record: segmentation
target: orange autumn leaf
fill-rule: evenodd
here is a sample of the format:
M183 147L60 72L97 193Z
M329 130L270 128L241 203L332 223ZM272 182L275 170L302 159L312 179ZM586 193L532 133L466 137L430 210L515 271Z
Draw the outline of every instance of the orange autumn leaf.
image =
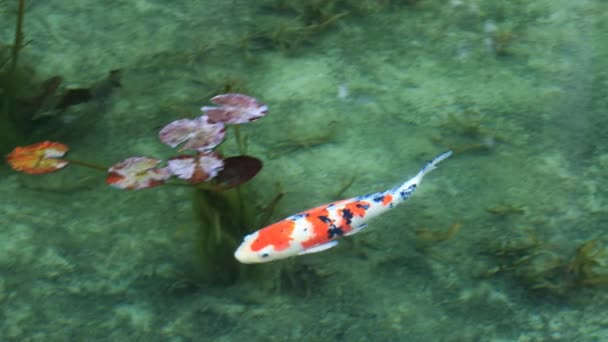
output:
M14 170L31 174L41 174L53 172L63 168L69 164L68 160L61 159L69 149L67 145L56 142L48 141L37 143L25 146L16 147L12 152L7 155L7 161Z

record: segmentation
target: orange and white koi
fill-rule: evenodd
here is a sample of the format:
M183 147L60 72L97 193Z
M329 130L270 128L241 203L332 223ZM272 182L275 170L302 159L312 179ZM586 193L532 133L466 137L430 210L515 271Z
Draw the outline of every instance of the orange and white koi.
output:
M316 207L300 213L295 214L246 236L234 254L236 259L243 263L262 263L304 254L315 253L329 249L337 245L339 238L355 234L365 229L369 220L396 206L410 197L419 185L425 175L436 168L437 164L451 156L452 151L448 151L436 157L422 168L417 175L397 187L381 192L374 193L334 202Z

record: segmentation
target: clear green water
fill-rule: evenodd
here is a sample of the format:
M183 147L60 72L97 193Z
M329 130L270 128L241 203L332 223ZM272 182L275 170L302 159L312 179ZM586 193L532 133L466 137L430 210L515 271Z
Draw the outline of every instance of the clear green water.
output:
M265 160L264 169L252 183L257 195L249 200L263 206L275 195L278 182L286 193L273 216L274 220L331 200L387 189L414 175L426 161L449 147L457 153L429 176L409 202L373 221L368 231L347 239L333 250L257 267L261 277L229 284L210 284L201 280L193 231L192 194L188 188L169 187L127 192L105 186L103 174L75 168L40 177L18 175L5 166L0 170L0 341L608 341L608 239L605 226L608 219L606 127L608 123L608 3L604 1L500 1L496 0L336 1L266 1L52 1L27 3L24 31L28 45L22 50L20 63L34 66L41 80L59 74L67 87L87 86L103 79L109 70L122 69L122 88L105 97L71 108L32 130L28 141L55 139L71 145L70 156L107 165L134 155L168 157L173 152L157 140L157 130L174 119L197 116L209 97L227 89L253 95L270 105L270 115L242 129L249 139L249 153ZM14 2L1 1L0 42L11 44L14 30ZM449 240L441 241L448 229L459 222L462 228ZM237 153L231 139L224 146L225 153Z

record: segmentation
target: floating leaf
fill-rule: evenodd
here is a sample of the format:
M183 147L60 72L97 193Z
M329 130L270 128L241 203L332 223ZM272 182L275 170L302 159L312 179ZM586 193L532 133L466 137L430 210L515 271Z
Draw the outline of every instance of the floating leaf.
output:
M63 168L70 163L66 160L61 159L69 149L67 145L50 141L45 141L38 143L21 147L16 147L7 157L7 161L13 169L22 172L32 174L41 174L53 172Z
M186 142L180 149L180 151L187 150L195 150L201 152L211 150L222 142L225 135L225 128L223 123L209 123L207 116L204 115L195 119L182 119L171 122L160 131L159 136L162 142L172 147L175 147L182 143Z
M221 122L229 124L239 124L254 121L266 115L268 110L268 106L258 101L256 98L246 95L234 93L228 93L215 96L210 101L220 107L207 106L200 108L209 118L209 122L213 123L217 122Z
M177 177L188 181L193 184L194 184L206 181L216 177L223 168L224 163L218 153L202 153L196 156L184 155L175 157L168 160L168 168L171 173Z
M158 164L162 161L147 157L131 157L114 165L109 168L106 183L115 187L128 190L140 189L153 187L164 184L165 181L171 177L171 172L166 168L157 168Z
M255 176L262 168L262 161L254 157L243 155L239 156L235 156L224 159L224 168L220 171L215 180L220 186L221 189L229 189L238 186L247 182Z

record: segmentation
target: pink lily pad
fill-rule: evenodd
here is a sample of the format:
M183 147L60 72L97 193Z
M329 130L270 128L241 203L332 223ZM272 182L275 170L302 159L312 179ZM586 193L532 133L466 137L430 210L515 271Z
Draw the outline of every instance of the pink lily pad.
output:
M157 168L158 164L162 161L147 157L131 157L120 162L109 168L106 183L110 185L121 189L130 190L148 188L158 186L164 184L166 180L170 178L172 174L167 168Z
M209 122L207 116L204 115L194 119L182 119L171 122L162 129L159 134L160 140L171 147L175 147L183 143L185 144L180 148L180 151L187 150L195 150L201 152L211 150L223 141L225 134L225 129L224 124L220 122L214 123Z
M217 176L219 172L223 169L224 163L218 153L203 153L195 156L185 155L174 157L168 160L168 165L167 167L172 174L177 177L188 181L193 184L203 182L211 179Z
M234 93L228 93L215 96L210 101L220 107L208 106L201 107L201 110L208 116L211 123L221 122L229 124L239 124L254 121L266 115L268 111L268 106L260 102L255 98L247 95Z

